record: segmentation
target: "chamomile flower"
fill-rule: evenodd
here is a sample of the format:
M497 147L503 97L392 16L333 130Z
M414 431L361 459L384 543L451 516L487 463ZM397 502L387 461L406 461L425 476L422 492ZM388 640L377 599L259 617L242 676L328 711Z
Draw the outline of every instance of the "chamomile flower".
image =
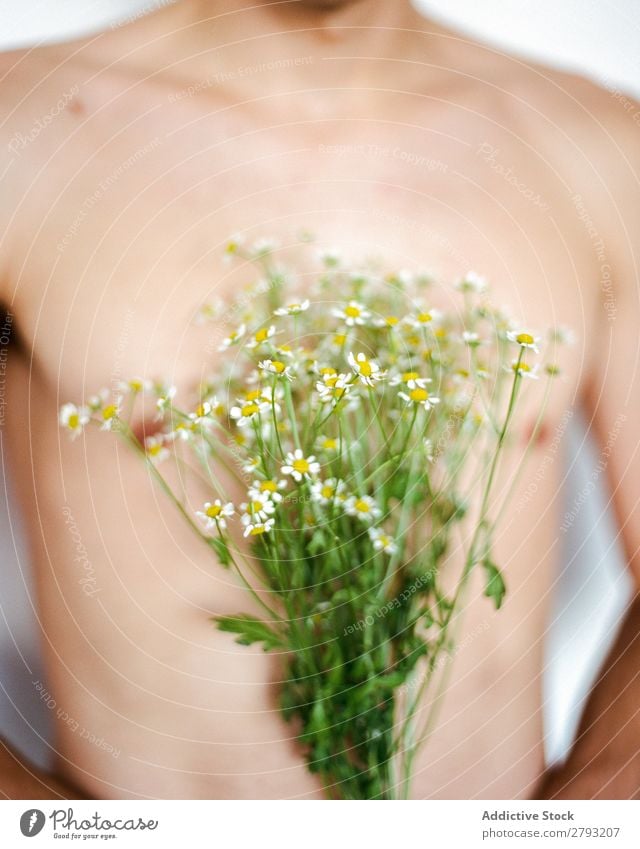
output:
M334 452L338 450L338 439L329 436L321 435L318 439L317 443L319 448L324 451L329 452Z
M170 452L166 445L166 440L164 435L157 436L153 435L145 438L144 443L145 452L148 458L155 464L159 463L168 458L170 454Z
M474 348L480 346L481 342L479 335L475 332L467 331L463 331L462 336L462 341L470 347Z
M485 291L487 287L486 278L473 271L470 271L460 279L456 285L456 287L459 291L466 292L481 293Z
M384 379L386 372L381 370L379 365L373 360L368 359L366 355L361 352L355 355L351 351L347 357L349 364L361 383L369 387L373 387L376 382Z
M275 523L275 518L269 518L262 522L256 521L252 521L250 517L245 513L242 517L242 522L245 526L243 534L244 537L255 536L260 536L270 532L273 528Z
M539 353L538 343L540 342L540 337L536 337L528 331L524 330L517 330L512 331L507 331L506 335L509 341L516 343L522 348L527 348L532 350L536 353Z
M251 338L246 343L246 348L253 349L258 347L270 339L276 334L276 327L272 325L270 326L261 328L253 334Z
M261 397L259 397L254 400L239 400L237 405L231 407L229 414L239 427L243 427L251 423L256 416L262 413L268 412L270 408L270 404Z
M307 310L310 305L310 301L306 299L298 302L293 302L279 308L274 311L274 315L279 316L286 316L297 315Z
M420 387L416 387L408 392L399 392L398 397L402 398L407 404L409 406L422 406L425 410L429 410L440 402L440 398L433 396L424 388Z
M331 403L335 406L340 401L349 393L352 387L350 375L344 374L333 374L324 376L322 381L315 384L321 403Z
M389 554L396 553L397 547L392 537L387 534L380 528L368 528L368 534L373 544L374 550L383 552Z
M297 449L293 452L288 452L286 459L286 464L281 467L281 473L285 475L289 475L298 483L305 479L309 479L316 476L320 470L320 464L313 455L305 457L302 449Z
M255 480L248 493L250 499L255 500L262 498L265 493L274 503L282 502L283 497L280 491L286 489L287 484L286 480L267 480L261 481Z
M90 413L88 408L84 406L79 407L71 403L67 403L62 406L59 415L59 421L62 426L69 430L73 437L79 435L82 431L84 427L90 420Z
M316 503L325 506L335 501L340 501L344 500L343 494L345 487L344 482L333 478L322 481L316 481L311 484L311 499Z
M405 385L410 390L418 388L425 388L427 384L431 382L430 378L421 377L417 371L409 370L395 375L388 381L391 386Z
M139 394L143 392L148 392L152 390L153 386L152 381L140 378L132 378L125 381L120 381L118 385L119 390L125 394L129 393L135 395Z
M99 413L101 420L101 429L106 431L114 429L119 419L121 398L117 398L111 403L103 406Z
M240 509L244 515L247 515L251 521L257 520L262 521L266 520L269 516L275 512L275 504L271 498L271 494L266 491L259 491L252 488L249 493L250 501L240 504Z
M250 251L252 258L256 259L265 257L272 253L279 247L278 243L275 240L267 238L260 238L251 245Z
M518 361L514 360L506 370L516 373L520 376L532 379L537 379L537 372L538 366L531 367L530 365L522 360Z
M242 469L245 473L249 474L253 474L259 468L261 463L260 458L256 457L251 457L243 464Z
M196 515L201 519L207 531L215 528L222 530L226 529L227 525L226 519L232 517L235 513L235 509L232 502L223 503L219 498L212 502L206 502L203 507L202 511L197 511Z
M442 314L438 309L424 309L405 317L404 322L414 329L423 328L440 321Z
M333 315L339 318L349 327L353 327L359 325L364 325L372 314L360 303L352 299L345 307L334 310Z
M345 510L348 515L356 517L366 523L371 523L381 516L381 511L372 497L365 495L358 496L354 495L348 498L345 503Z
M230 333L222 342L218 350L223 351L238 344L244 337L246 333L246 325L243 323L235 330Z
M203 401L196 407L195 411L189 413L189 419L195 424L211 424L212 411L213 412L211 403L208 401Z
M172 401L176 394L177 390L175 386L156 386L155 390L157 398L156 401L156 406L159 412L162 413L170 406Z
M277 360L266 359L258 363L258 368L265 373L272 374L286 379L290 381L293 380L293 376L291 372L291 368L281 361Z

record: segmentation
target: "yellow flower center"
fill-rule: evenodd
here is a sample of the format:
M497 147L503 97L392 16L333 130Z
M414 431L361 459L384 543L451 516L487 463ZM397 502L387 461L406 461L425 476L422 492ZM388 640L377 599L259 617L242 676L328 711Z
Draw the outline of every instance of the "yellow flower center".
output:
M325 450L332 450L336 448L337 444L336 440L331 438L328 438L323 441L322 445Z
M435 334L437 338L442 339L446 338L447 332L445 328L438 328L435 333Z
M327 376L334 375L337 373L335 369L331 367L324 367L320 370L320 374L323 376Z
M370 513L370 506L368 502L363 499L357 499L354 505L355 509L359 512L364 513Z
M261 483L260 490L263 492L277 492L277 486L274 481L265 481Z
M206 414L206 409L204 405L205 404L200 404L196 409L195 413L197 418L204 417Z
M129 385L130 389L134 392L138 392L142 390L143 386L141 381L133 379L129 381Z
M278 374L279 374L283 373L285 369L285 364L280 361L271 361L271 366L274 371Z
M150 445L147 449L147 453L151 456L157 456L161 452L163 447L161 443L157 443Z
M266 531L266 526L264 525L257 525L252 528L250 535L255 536L264 534Z
M406 383L415 380L419 378L419 373L413 371L408 372L404 372L402 376L402 380Z
M244 417L248 417L253 415L258 412L259 408L255 403L250 403L245 405L241 408L241 412Z
M254 514L260 512L263 508L263 503L259 501L252 501L249 505L249 512L254 513Z
M346 335L344 334L338 334L334 335L333 343L337 346L343 346L346 342Z
M415 388L408 394L411 400L418 403L426 401L429 397L429 393L425 389L421 388Z
M356 318L361 315L361 311L357 306L350 305L345 308L345 315L350 318Z
M321 494L323 498L327 499L331 499L334 493L334 488L329 485L324 485L321 490Z
M115 417L117 413L117 409L116 405L112 404L105 407L102 412L102 416L105 421L107 421Z
M264 342L268 337L268 329L264 328L256 332L255 337L256 342Z
M248 402L254 401L261 397L262 390L258 389L259 390L254 390L246 393L245 397Z
M296 471L302 474L308 473L310 469L309 464L307 460L303 458L294 460L292 464L292 468Z
M388 326L392 327L398 324L398 318L394 316L388 316L385 318L385 322Z
M221 507L218 505L210 505L205 512L207 517L215 519L220 515L221 511Z
M530 345L534 344L534 340L533 336L527 333L521 333L516 336L516 340L519 344L526 345Z
M68 427L71 429L75 429L79 426L80 418L78 413L73 413L69 415L68 422Z
M358 361L358 366L360 374L366 377L370 377L373 372L372 366L368 360L364 360L362 361Z
M423 324L428 323L432 320L432 316L429 312L426 312L418 314L417 318L418 322Z
M512 367L514 371L526 372L527 373L531 371L531 367L525 362L520 362L520 364L514 363Z

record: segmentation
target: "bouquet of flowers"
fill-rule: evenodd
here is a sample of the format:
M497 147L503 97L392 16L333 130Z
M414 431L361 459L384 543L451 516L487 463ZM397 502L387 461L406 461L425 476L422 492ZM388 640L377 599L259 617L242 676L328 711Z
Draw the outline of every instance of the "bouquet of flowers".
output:
M473 273L438 292L428 275L406 272L384 273L373 264L348 270L334 251L321 254L312 280L302 287L294 272L277 262L274 246L265 241L246 247L237 239L227 246L229 256L256 269L256 284L240 304L205 308L204 315L221 327L231 314L237 322L220 343L215 370L185 410L176 405L176 388L139 379L130 380L116 395L103 391L83 405L65 404L60 422L74 434L93 423L122 437L135 450L222 567L235 571L253 612L215 618L216 625L245 645L258 644L281 657L280 710L294 727L310 770L319 776L330 798L390 799L408 796L414 760L433 723L433 714L423 715L424 696L439 682L442 654L451 651L454 620L473 570L482 570L486 595L499 609L506 585L491 552L496 520L492 492L524 381L538 376L539 337L515 325L490 302L483 279ZM195 506L170 485L162 467L174 457L183 471L205 480L207 500ZM162 423L160 431L140 443L129 424L135 406L152 396ZM455 306L443 312L432 306L434 296L444 294ZM452 554L454 530L464 539L464 555ZM541 370L551 377L558 371L550 362ZM223 477L232 485L239 498L224 490Z

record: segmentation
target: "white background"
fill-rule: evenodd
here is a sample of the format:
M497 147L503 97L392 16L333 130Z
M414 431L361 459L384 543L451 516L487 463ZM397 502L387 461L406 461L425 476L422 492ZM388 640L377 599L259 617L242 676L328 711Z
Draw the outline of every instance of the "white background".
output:
M547 752L551 759L561 756L571 738L579 713L579 706L612 637L629 592L616 539L616 533L606 509L607 494L601 491L589 500L567 536L567 549L556 587L556 613L549 624L546 687ZM617 87L640 98L640 2L634 0L448 0L419 0L418 7L454 26L508 50L590 76L610 88ZM10 496L5 498L3 476L0 469L0 733L10 738L42 764L47 762L47 719L45 706L35 703L31 681L42 676L37 650L28 569ZM62 39L96 29L154 7L152 0L0 0L0 49L31 45L47 39ZM596 462L580 425L572 427L567 500L580 490Z

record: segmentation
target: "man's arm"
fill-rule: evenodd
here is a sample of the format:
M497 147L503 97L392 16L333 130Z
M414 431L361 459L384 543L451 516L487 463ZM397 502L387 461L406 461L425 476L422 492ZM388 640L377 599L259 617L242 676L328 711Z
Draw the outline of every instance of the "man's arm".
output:
M84 798L76 789L43 771L29 765L0 738L0 798L17 800L26 799L46 800L67 799L79 799Z
M590 360L583 401L591 429L599 443L604 476L608 483L623 552L636 587L640 591L640 103L631 106L628 98L621 107L616 98L604 93L605 102L592 110L602 129L591 155L592 184L599 186L591 197L593 217L603 238L605 252L598 257L600 280L600 329L590 342ZM539 798L640 798L640 593L628 611L618 638L589 697L574 747L565 765L547 776L537 794Z

